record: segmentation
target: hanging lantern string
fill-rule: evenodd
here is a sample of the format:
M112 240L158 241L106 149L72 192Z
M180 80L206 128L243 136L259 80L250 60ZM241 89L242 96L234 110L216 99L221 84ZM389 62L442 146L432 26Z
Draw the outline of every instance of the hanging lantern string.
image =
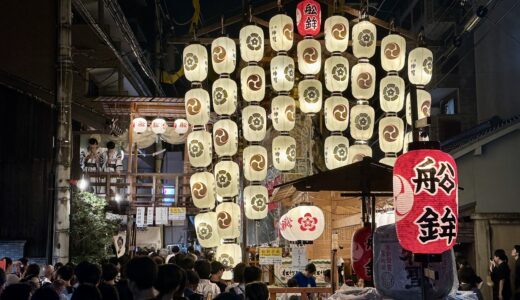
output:
M360 16L360 20L364 20L368 19L368 15L369 5L368 0L362 0L361 3Z
M222 15L221 18L221 33L223 37L225 32L224 21L224 15Z
M391 34L395 32L397 32L395 24L395 18L392 18L389 25L389 34Z
M252 7L250 4L249 9L249 22L252 23Z
M282 2L281 0L277 0L278 11L281 12L283 8Z
M418 34L418 46L420 47L424 47L426 44L424 34L424 27L421 27L421 28Z

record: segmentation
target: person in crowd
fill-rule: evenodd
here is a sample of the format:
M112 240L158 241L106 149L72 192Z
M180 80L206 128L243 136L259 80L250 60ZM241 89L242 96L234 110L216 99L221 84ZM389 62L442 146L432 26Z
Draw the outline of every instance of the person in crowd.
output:
M81 284L76 290L72 296L71 300L102 300L102 298L101 294L96 286L88 283L84 283L86 284Z
M77 265L74 272L77 278L79 285L86 284L90 284L94 286L98 286L101 276L101 271L99 267L95 264L85 261L83 261Z
M222 276L225 270L225 268L223 264L218 261L212 261L211 264L211 273L210 280L211 282L216 284L220 289L221 293L225 292L227 286L222 280Z
M299 300L300 298L300 294L298 293L283 293L280 298L280 300ZM298 284L295 279L292 278L287 281L287 287L298 287Z
M25 271L23 277L20 282L24 282L29 284L32 288L32 292L41 287L41 282L39 277L40 271L40 266L37 264L29 264L25 269Z
M227 292L223 292L225 293L221 293L214 299L217 300L238 300L243 299L238 296L234 294Z
M493 283L493 300L507 300L511 299L511 291L510 274L510 270L508 264L508 257L503 249L496 249L490 263L490 271L491 279Z
M328 269L323 272L323 274L324 280L326 284L326 287L331 287L331 271L332 270Z
M49 284L48 286L40 288L34 292L34 293L31 298L31 300L60 300L60 298L58 294Z
M126 277L126 267L128 263L129 259L129 255L124 255L126 256L121 257L118 259L120 267L119 268L119 272L118 279L115 286L118 292L119 298L121 300L132 300L132 294L129 287L127 278Z
M66 290L65 282L63 280L59 279L56 279L47 287L52 289L58 294L58 298L61 300L66 300L68 299L66 295L64 294Z
M102 158L101 160L103 164L102 168L104 172L119 173L123 170L123 156L122 152L115 149L115 143L112 141L108 141L106 145L107 150L102 153Z
M196 292L203 295L204 299L215 298L220 292L220 288L214 283L210 282L211 269L211 265L209 261L205 260L197 260L194 265L194 269L198 274L200 279L197 287Z
M102 266L102 274L101 276L102 280L98 286L98 288L102 296L103 300L119 300L119 296L117 290L115 286L115 280L118 274L118 268L113 264L109 263Z
M482 283L482 279L478 276L476 274L469 264L461 266L458 271L459 291L472 291L476 295L479 300L483 300L483 296L479 288Z
M24 276L25 271L28 265L28 258L24 257L23 257L19 259L17 263L17 268L16 273L19 278L23 278Z
M269 298L269 292L266 284L262 282L254 282L246 285L245 294L245 299L248 300L268 300Z
M164 258L157 254L155 254L152 256L151 257L158 266L163 265L165 263Z
M1 294L5 286L7 280L6 278L6 274L4 270L0 268L0 294Z
M52 265L45 265L43 269L43 275L42 286L45 286L52 283L54 274L54 266Z
M130 260L126 267L126 277L128 280L128 285L134 300L150 300L155 298L158 294L153 287L154 284L157 279L157 273L158 271L157 266L151 258L147 256L138 256Z
M20 280L19 276L17 276L15 271L13 269L15 265L15 264L12 259L8 257L4 257L3 260L5 260L6 266L5 270L6 278L6 285L14 284L19 282ZM19 265L20 263L18 262L17 264Z
M514 262L514 267L515 273L513 289L514 293L514 299L516 300L520 300L520 262L519 258L520 254L520 245L515 245L512 250L511 253L512 258L513 256Z
M193 246L189 246L187 250L189 256L190 254L196 262L199 258L199 257L195 252L195 250Z
M316 266L312 263L310 263L306 265L304 272L297 272L294 276L293 278L297 281L299 287L316 287L316 281L314 276L316 272Z
M181 266L184 259L185 258L189 256L183 253L180 253L178 254L169 260L173 260L174 261L169 261L169 263L173 263L178 265ZM194 259L191 256L189 257L192 259Z
M184 270L178 266L173 264L166 264L158 266L158 274L156 282L154 284L155 288L159 293L156 299L159 300L169 300L173 299L176 292L182 288L183 291L185 285L183 284L186 280L186 275Z
M262 271L259 267L255 266L247 266L244 271L244 282L246 285L253 282L260 281L261 281L262 277Z
M69 265L64 265L57 270L56 275L58 280L62 280L64 283L64 289L62 293L67 299L71 298L74 291L74 287L72 285L71 281L74 275L74 269Z
M25 283L16 283L18 284L13 284L6 287L0 296L0 300L29 300L30 296L31 296L32 288L29 284Z
M87 152L81 152L80 157L80 161L81 167L84 172L97 172L101 170L101 166L102 162L101 155L102 154L100 149L98 146L98 140L94 138L90 138L88 141Z
M233 269L233 284L229 286L228 286L225 291L238 296L242 299L244 299L245 295L245 286L244 273L246 266L246 264L242 263L238 263Z
M196 261L192 259L194 258L190 256L185 256L184 259L181 260L179 266L183 268L183 269L187 271L188 270L193 270L195 262Z
M187 284L187 285L184 290L184 296L190 300L201 300L203 299L203 295L196 292L200 279L196 271L190 270L186 270Z

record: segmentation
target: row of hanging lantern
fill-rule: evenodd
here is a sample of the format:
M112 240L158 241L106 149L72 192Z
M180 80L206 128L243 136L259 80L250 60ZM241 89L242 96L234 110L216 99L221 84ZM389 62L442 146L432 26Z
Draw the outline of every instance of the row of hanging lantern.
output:
M161 118L155 118L151 123L149 127L154 134L164 134L167 130L169 126L168 125L165 119ZM132 128L135 133L140 134L145 132L148 128L148 123L146 119L142 117L137 117L132 120ZM184 119L176 119L173 123L173 128L176 133L180 135L186 134L189 129L189 123Z
M253 24L249 24L240 30L239 36L241 57L248 65L242 69L240 76L241 78L241 85L242 97L248 105L242 110L242 123L244 139L249 143L243 150L243 171L244 177L250 184L243 189L243 201L245 214L248 219L257 220L261 220L267 216L267 210L268 192L266 187L262 183L265 179L267 175L268 161L268 157L266 148L260 145L266 134L267 117L266 110L258 104L265 98L266 90L266 78L264 69L258 65L264 56L264 34L263 29L258 26Z
M289 94L294 86L295 78L295 61L287 54L293 45L294 27L293 20L285 14L277 14L269 20L269 27L270 43L273 50L277 52L276 56L270 61L271 83L273 89L278 95L271 101L271 117L274 129L281 134L272 140L272 156L274 168L280 171L290 171L295 167L296 161L296 140L288 134L295 127L296 104L294 99Z

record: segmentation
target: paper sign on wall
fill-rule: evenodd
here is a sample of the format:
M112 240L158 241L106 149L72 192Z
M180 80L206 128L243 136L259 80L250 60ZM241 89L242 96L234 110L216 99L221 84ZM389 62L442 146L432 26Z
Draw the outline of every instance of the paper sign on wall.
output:
M292 265L291 263L292 268L300 270L304 269L308 262L306 255L306 251L305 247L293 247L291 248L292 260Z
M266 248L259 248L259 261L260 265L269 265L280 264L282 261L282 248L276 247L268 247L270 248L264 247Z
M184 221L186 218L186 208L184 207L169 207L168 210L168 220L175 221Z
M145 207L137 207L136 210L136 226L139 227L144 227L145 225Z
M153 207L148 207L147 210L147 219L146 224L149 225L153 225L154 217L154 211Z

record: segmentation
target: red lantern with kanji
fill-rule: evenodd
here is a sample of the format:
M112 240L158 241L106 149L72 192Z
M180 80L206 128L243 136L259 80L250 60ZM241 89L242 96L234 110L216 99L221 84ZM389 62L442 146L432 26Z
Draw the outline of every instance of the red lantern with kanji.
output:
M458 177L456 163L450 155L439 150L424 149L410 151L400 156L395 163L393 175L393 188L395 212L398 239L403 248L414 253L431 254L438 254L450 249L455 245L458 227Z
M305 0L300 2L297 6L296 11L296 16L297 28L300 35L305 36L313 36L317 35L320 31L321 23L321 8L319 3L313 0Z
M358 277L364 280L368 281L372 280L373 261L372 240L372 231L370 226L364 226L355 232L352 238L351 252L352 262L352 268Z

